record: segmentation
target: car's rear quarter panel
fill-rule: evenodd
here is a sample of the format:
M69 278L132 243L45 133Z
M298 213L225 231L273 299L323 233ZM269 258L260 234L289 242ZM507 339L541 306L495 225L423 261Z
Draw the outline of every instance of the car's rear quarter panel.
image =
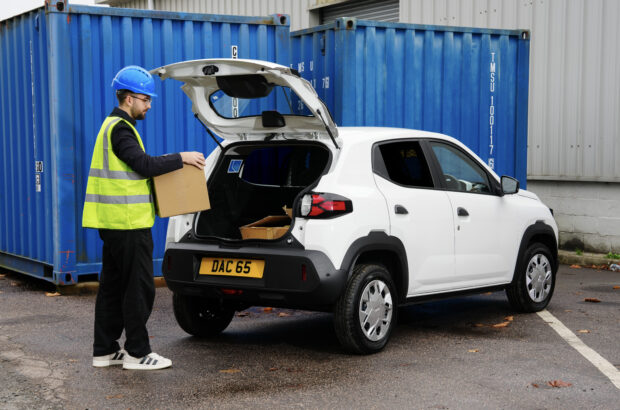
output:
M371 231L381 231L389 233L389 217L386 203L375 184L372 171L371 156L372 142L367 140L357 141L349 139L344 141L339 157L328 174L324 175L313 191L318 192L327 192L345 196L353 202L353 212L345 215L330 219L297 219L294 230L294 234L307 249L318 250L325 253L336 267L340 268L346 253L354 241L362 237L366 237Z

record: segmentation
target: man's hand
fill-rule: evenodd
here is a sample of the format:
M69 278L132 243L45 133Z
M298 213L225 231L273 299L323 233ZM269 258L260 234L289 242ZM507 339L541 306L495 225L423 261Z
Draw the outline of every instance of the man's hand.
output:
M202 170L205 164L205 159L203 153L192 151L194 152L182 152L180 153L183 163L194 166Z

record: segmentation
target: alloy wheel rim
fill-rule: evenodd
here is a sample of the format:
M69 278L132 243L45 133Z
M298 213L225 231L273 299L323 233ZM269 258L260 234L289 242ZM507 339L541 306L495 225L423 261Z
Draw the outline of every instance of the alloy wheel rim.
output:
M548 259L544 254L536 254L529 261L526 272L526 286L530 299L535 302L542 302L549 296L553 278L551 264Z
M389 288L386 283L380 280L373 280L364 287L362 292L359 304L359 322L361 330L368 339L372 341L377 341L383 339L389 330L392 318L393 308L393 303L391 294Z

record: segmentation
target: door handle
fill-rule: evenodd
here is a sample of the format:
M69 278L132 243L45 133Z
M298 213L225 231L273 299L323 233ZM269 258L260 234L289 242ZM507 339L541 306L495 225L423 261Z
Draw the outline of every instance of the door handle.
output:
M404 214L402 215L408 214L408 212L406 208L404 206L400 205L395 205L394 210L395 208L395 214Z
M457 215L460 216L464 217L469 216L469 215L468 211L465 208L459 207L457 209Z

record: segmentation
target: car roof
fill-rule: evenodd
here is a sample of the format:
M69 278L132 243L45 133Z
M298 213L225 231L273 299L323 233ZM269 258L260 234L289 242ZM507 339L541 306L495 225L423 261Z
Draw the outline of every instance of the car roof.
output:
M407 138L415 138L438 139L458 143L458 145L463 145L457 140L447 135L428 131L390 127L339 127L339 137L346 141L371 142Z

